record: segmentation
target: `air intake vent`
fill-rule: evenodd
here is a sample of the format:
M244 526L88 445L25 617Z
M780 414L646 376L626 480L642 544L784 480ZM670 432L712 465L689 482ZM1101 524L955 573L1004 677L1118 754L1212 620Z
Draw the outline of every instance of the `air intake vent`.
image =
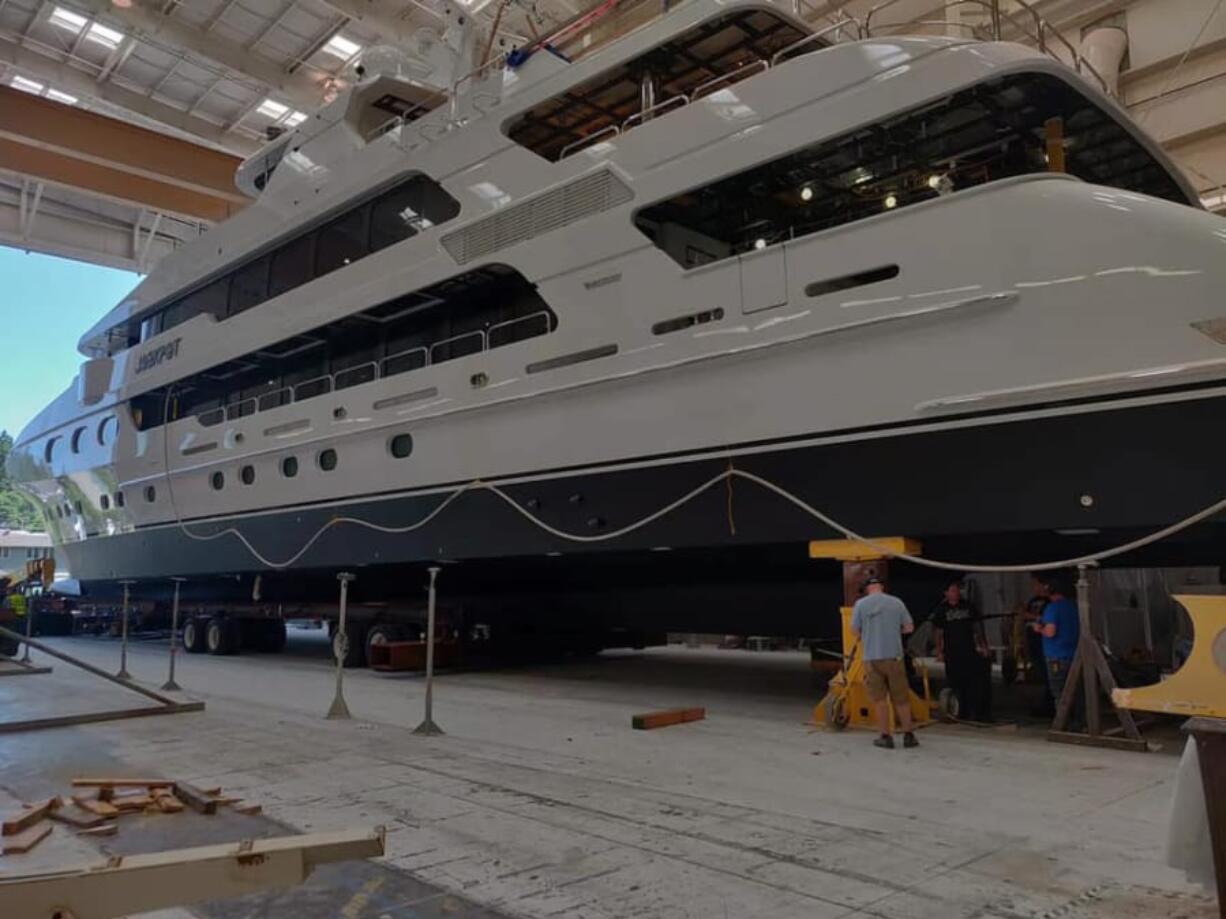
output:
M442 244L457 263L464 264L517 243L531 239L628 202L634 197L630 188L609 171L600 171L521 203L517 204L442 237Z

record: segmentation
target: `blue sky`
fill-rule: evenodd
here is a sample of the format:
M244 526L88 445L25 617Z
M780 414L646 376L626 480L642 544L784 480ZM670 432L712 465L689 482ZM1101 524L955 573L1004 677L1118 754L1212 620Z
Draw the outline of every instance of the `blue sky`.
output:
M80 335L121 299L140 279L137 274L0 246L0 318L4 335L4 346L0 357L0 427L16 436L26 422L73 381L82 358L75 348Z

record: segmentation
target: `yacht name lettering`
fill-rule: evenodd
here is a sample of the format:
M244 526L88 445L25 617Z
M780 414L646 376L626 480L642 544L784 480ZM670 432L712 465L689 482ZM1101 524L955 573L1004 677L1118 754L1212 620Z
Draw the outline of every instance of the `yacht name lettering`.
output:
M141 355L138 361L135 373L140 374L162 363L173 359L177 356L181 339L177 338L172 341L158 347Z

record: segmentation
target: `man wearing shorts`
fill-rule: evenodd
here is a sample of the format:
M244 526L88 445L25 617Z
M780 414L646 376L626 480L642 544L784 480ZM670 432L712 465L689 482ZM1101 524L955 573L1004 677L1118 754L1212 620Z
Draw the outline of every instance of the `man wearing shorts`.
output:
M899 724L904 733L903 746L909 748L919 746L912 729L907 680L903 662L902 635L914 632L914 623L905 605L897 598L885 592L885 586L881 578L873 576L866 581L863 596L854 604L851 628L860 644L867 671L866 688L876 707L881 734L874 742L876 746L891 749L895 746L890 729L890 702L896 709Z

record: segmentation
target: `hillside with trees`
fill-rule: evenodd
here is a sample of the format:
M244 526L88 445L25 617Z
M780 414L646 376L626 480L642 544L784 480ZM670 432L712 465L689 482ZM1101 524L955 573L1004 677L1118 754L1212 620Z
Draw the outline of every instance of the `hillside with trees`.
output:
M6 462L14 440L7 431L0 431L0 528L22 529L34 531L44 530L42 519L35 509L16 489L9 480L6 468Z

